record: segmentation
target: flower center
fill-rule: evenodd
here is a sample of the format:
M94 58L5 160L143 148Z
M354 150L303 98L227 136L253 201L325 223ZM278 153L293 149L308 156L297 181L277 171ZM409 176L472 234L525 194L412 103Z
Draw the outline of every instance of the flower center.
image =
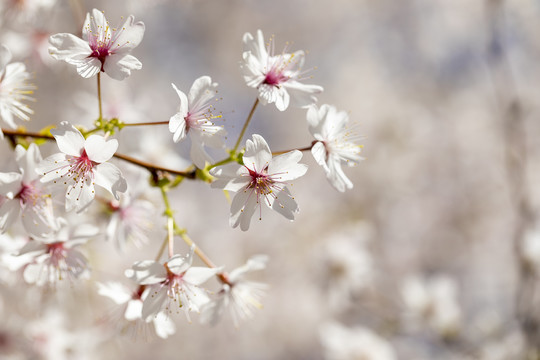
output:
M280 70L274 67L267 73L263 83L269 85L274 86L278 86L282 83L287 81L288 77L284 75L283 74Z
M50 254L50 260L53 266L57 267L58 268L61 261L65 260L65 249L62 242L56 242L47 245L48 249L48 253Z
M21 190L19 192L16 196L16 198L19 198L22 204L32 203L35 204L40 197L40 193L38 189L34 186L31 184L24 184L23 182Z
M265 196L272 193L273 191L272 189L274 182L268 175L263 173L259 173L248 168L249 174L251 177L251 181L249 185L248 184L248 189L254 189L258 195L263 195Z
M88 173L93 174L92 171L93 167L98 164L89 159L85 149L79 157L73 157L69 162L73 162L70 166L69 175L73 175L73 179L77 182L79 178L84 178Z
M98 43L97 47L92 47L92 52L90 56L90 57L94 57L98 59L101 63L101 71L105 71L104 70L103 68L106 57L110 55L112 53L109 51L109 47L108 44Z

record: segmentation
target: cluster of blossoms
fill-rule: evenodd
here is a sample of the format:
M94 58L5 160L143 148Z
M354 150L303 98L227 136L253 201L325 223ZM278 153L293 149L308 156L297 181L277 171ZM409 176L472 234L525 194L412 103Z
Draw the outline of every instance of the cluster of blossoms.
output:
M95 9L85 18L81 38L67 32L50 36L49 52L52 58L74 65L78 74L84 78L97 77L99 113L95 128L88 130L65 120L37 134L16 129L15 118L28 121L32 112L26 103L34 87L27 82L30 76L22 63L10 63L10 51L4 46L0 46L0 119L9 129L3 131L14 146L18 171L0 172L0 228L3 233L13 231L20 218L27 237L9 259L18 263L11 267L20 271L28 284L45 287L67 279L73 282L91 274L89 257L85 252L85 244L103 235L116 243L120 252L131 242L140 247L150 243L148 229L160 222L150 220L157 207L127 183L123 170L110 161L114 158L126 161L148 170L152 187L160 189L165 209L162 227L168 234L155 260L139 260L124 272L130 285L118 282L98 282L97 292L117 303L115 322L122 331L130 329L137 333L151 333L165 339L176 331L170 315L182 309L191 323L191 312L202 313L201 322L214 324L228 311L237 327L240 320L252 317L267 289L265 284L244 279L249 273L264 269L268 260L264 255L253 256L243 265L229 272L213 263L178 225L167 194L184 179L199 179L211 183L211 187L235 193L230 206L230 225L248 232L253 215L262 220L263 203L289 220L293 221L300 208L290 190L291 182L307 174L308 166L302 163L303 151L311 151L316 162L321 165L331 185L342 192L353 187L352 183L343 172L342 166L359 163L361 147L347 114L330 105L316 106L316 95L322 92L322 87L304 83L304 51L274 53L273 39L267 45L260 30L253 37L249 32L243 36L244 49L241 66L246 84L257 90L257 98L234 147L226 149L226 130L218 122L222 115L214 107L218 84L208 76L197 77L187 94L172 84L179 98L179 109L166 122L144 123L126 123L117 118L103 117L101 98L101 76L103 72L114 80L125 80L133 71L142 69L142 63L131 53L143 40L145 25L130 16L118 27L111 26L102 12ZM180 142L189 136L191 165L185 169L162 168L118 153L119 141L112 137L125 126L138 126L167 124L173 141ZM273 104L282 112L291 105L307 109L307 127L314 138L310 146L274 154L263 136L255 133L240 147L247 128L259 103L263 105ZM90 222L73 225L73 221L91 213L96 201L107 208L105 231ZM20 139L38 138L56 142L58 152L43 159L38 143L25 143ZM174 250L177 237L189 244L188 255L180 255ZM217 163L209 153L207 147L224 151L228 158ZM213 293L202 285L213 277L222 285ZM191 266L195 253L205 263L204 267ZM164 249L168 249L168 260L162 261Z

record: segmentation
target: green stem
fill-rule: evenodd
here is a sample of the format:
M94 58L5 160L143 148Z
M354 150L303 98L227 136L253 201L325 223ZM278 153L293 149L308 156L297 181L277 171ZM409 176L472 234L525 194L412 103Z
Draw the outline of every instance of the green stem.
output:
M126 127L127 126L137 126L156 125L162 125L169 124L169 121L161 121L157 122L148 122L130 123L122 123L122 126Z
M250 122L256 109L259 102L259 99L257 98L254 103L248 116L240 134L236 143L232 151L234 154L238 148Z

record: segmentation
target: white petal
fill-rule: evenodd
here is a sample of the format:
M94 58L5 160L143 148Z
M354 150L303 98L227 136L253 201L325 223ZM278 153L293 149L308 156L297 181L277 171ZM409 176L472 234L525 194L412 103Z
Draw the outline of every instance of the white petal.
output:
M317 102L317 98L313 94L318 94L323 91L323 87L316 85L309 84L305 84L295 81L290 80L283 85L287 90L290 96L291 100L291 104L296 107L306 108Z
M16 160L20 170L23 174L23 181L27 183L30 182L38 177L36 171L37 164L39 164L42 160L41 154L36 144L33 143L29 145L28 150L18 144L15 150L16 156Z
M260 173L267 167L272 158L272 154L269 147L267 143L262 136L255 134L252 135L252 140L246 140L246 150L243 156L243 161L245 166Z
M205 102L215 96L215 89L218 84L213 82L209 76L201 76L195 80L189 92L188 97L188 101L190 110L196 110L198 104Z
M206 162L212 163L213 161L210 155L205 151L203 143L196 141L200 138L196 136L191 136L192 141L190 153L190 157L194 164L200 169L204 169L206 165Z
M274 210L290 220L294 220L294 214L299 211L299 207L287 188L285 188L277 194L277 198L273 201L272 208Z
M103 296L105 296L111 299L117 304L123 304L131 300L132 296L131 292L122 284L118 282L111 282L103 283L97 282L98 289L98 293Z
M21 187L22 175L19 173L12 172L8 173L0 173L0 194L8 197L9 198L14 198L21 189L22 185Z
M287 109L289 105L290 100L290 96L284 86L282 86L278 88L277 89L274 93L276 97L275 99L275 103L278 110L283 111Z
M191 284L195 285L199 285L205 282L220 272L222 268L195 267L194 267L190 267L185 273L183 277L183 280Z
M51 130L51 134L55 137L58 147L60 151L66 154L73 156L80 156L84 147L85 139L79 130L78 130L67 122L63 121L59 126Z
M324 143L323 143L319 141L314 144L311 150L311 152L313 156L317 163L325 168L325 171L327 168L326 163L326 159L328 155L325 147Z
M101 70L102 65L101 61L97 58L93 57L89 57L81 60L69 62L77 66L77 73L84 78L89 78L94 76L98 74Z
M233 228L239 225L242 231L248 231L251 219L258 205L257 200L257 196L254 190L246 190L237 192L231 204L230 217L230 224Z
M150 288L148 295L143 302L142 315L143 320L149 321L152 316L155 316L163 310L165 302L169 299L167 292L167 287L161 287L161 285L155 285Z
M112 158L118 147L118 142L116 139L106 140L103 136L97 135L90 135L86 140L84 147L89 159L93 161L98 163L102 163Z
M75 183L70 184L67 189L66 194L66 211L69 212L73 210L79 213L88 207L92 202L95 196L94 184L92 183L92 179L88 176L83 179L80 179Z
M7 64L11 61L12 56L10 51L5 45L1 44L0 47L0 72L2 72L5 68Z
M94 172L95 176L94 181L95 184L102 187L107 190L108 190L118 201L119 197L118 192L123 193L127 191L127 183L125 179L122 175L120 171L115 165L108 163L103 163L98 165L94 168Z
M114 54L106 57L105 62L103 65L104 72L112 78L116 80L122 80L129 76L132 70L138 70L142 68L142 63L138 59L131 55L118 54Z
M66 159L66 155L63 153L58 153L50 156L42 161L39 165L36 170L38 174L42 176L40 180L42 183L46 182L63 177L69 172L71 163ZM68 178L65 179L68 180Z
M128 300L124 316L126 320L132 321L143 318L142 317L142 311L143 303L144 302L139 299Z
M1 203L0 208L0 228L1 232L8 230L14 223L18 219L20 212L20 202L17 198L13 200L5 200Z
M121 28L118 28L118 32L120 33L116 39L111 50L115 53L125 53L131 50L139 45L142 40L145 30L145 26L143 22L134 23L134 16L131 14ZM116 46L118 48L116 51Z
M176 332L176 328L175 324L169 316L162 312L161 312L156 315L153 321L156 333L160 338L165 339L172 335Z
M148 260L143 261L139 261L134 263L131 269L126 270L125 275L138 283L138 284L145 285L155 284L163 281L166 279L167 273L164 266L159 262Z
M61 34L52 35L49 39L49 43L52 45L49 48L49 52L54 59L61 60L74 64L78 61L88 57L93 52L87 42L69 33L59 33Z
M187 133L187 129L186 125L185 116L180 113L176 114L170 118L169 123L169 129L173 134L173 140L174 142L178 142L186 137Z
M296 179L304 175L307 171L307 165L298 163L301 159L303 155L301 151L295 150L290 152L283 154L277 156L272 159L268 167L268 174L272 175L272 179L282 182L283 181L288 181Z

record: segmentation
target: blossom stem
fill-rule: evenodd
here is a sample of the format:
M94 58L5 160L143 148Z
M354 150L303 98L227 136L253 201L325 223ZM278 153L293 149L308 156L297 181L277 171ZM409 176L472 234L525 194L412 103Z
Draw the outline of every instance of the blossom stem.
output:
M196 179L196 174L195 170L183 171L177 170L156 166L150 163L142 161L126 155L115 153L114 157L118 158L144 168L151 172L155 172L159 171L181 176L185 178L192 179ZM54 136L47 134L42 134L33 132L29 132L17 130L13 130L1 128L1 129L5 136L9 138L22 137L28 137L33 138L50 140L54 140Z
M97 92L98 96L99 114L99 120L103 119L102 110L101 90L101 72L98 72L97 77Z
M302 152L305 151L310 151L317 141L313 141L311 145L303 148L293 149L282 151L272 152L273 157L274 156L283 154L287 153L291 151L297 150Z
M212 168L226 164L233 161L234 160L230 157L225 159L224 159L208 166L207 169L208 170L212 169Z
M174 231L173 227L174 225L174 221L172 217L168 217L167 225L168 229L168 254L170 259L174 254Z
M234 154L238 148L250 122L256 109L259 102L259 99L257 98L254 103L243 127L236 143L232 151Z
M124 127L129 126L138 126L157 125L164 125L169 123L169 121L161 121L157 122L148 122L130 123L122 123L123 128Z

